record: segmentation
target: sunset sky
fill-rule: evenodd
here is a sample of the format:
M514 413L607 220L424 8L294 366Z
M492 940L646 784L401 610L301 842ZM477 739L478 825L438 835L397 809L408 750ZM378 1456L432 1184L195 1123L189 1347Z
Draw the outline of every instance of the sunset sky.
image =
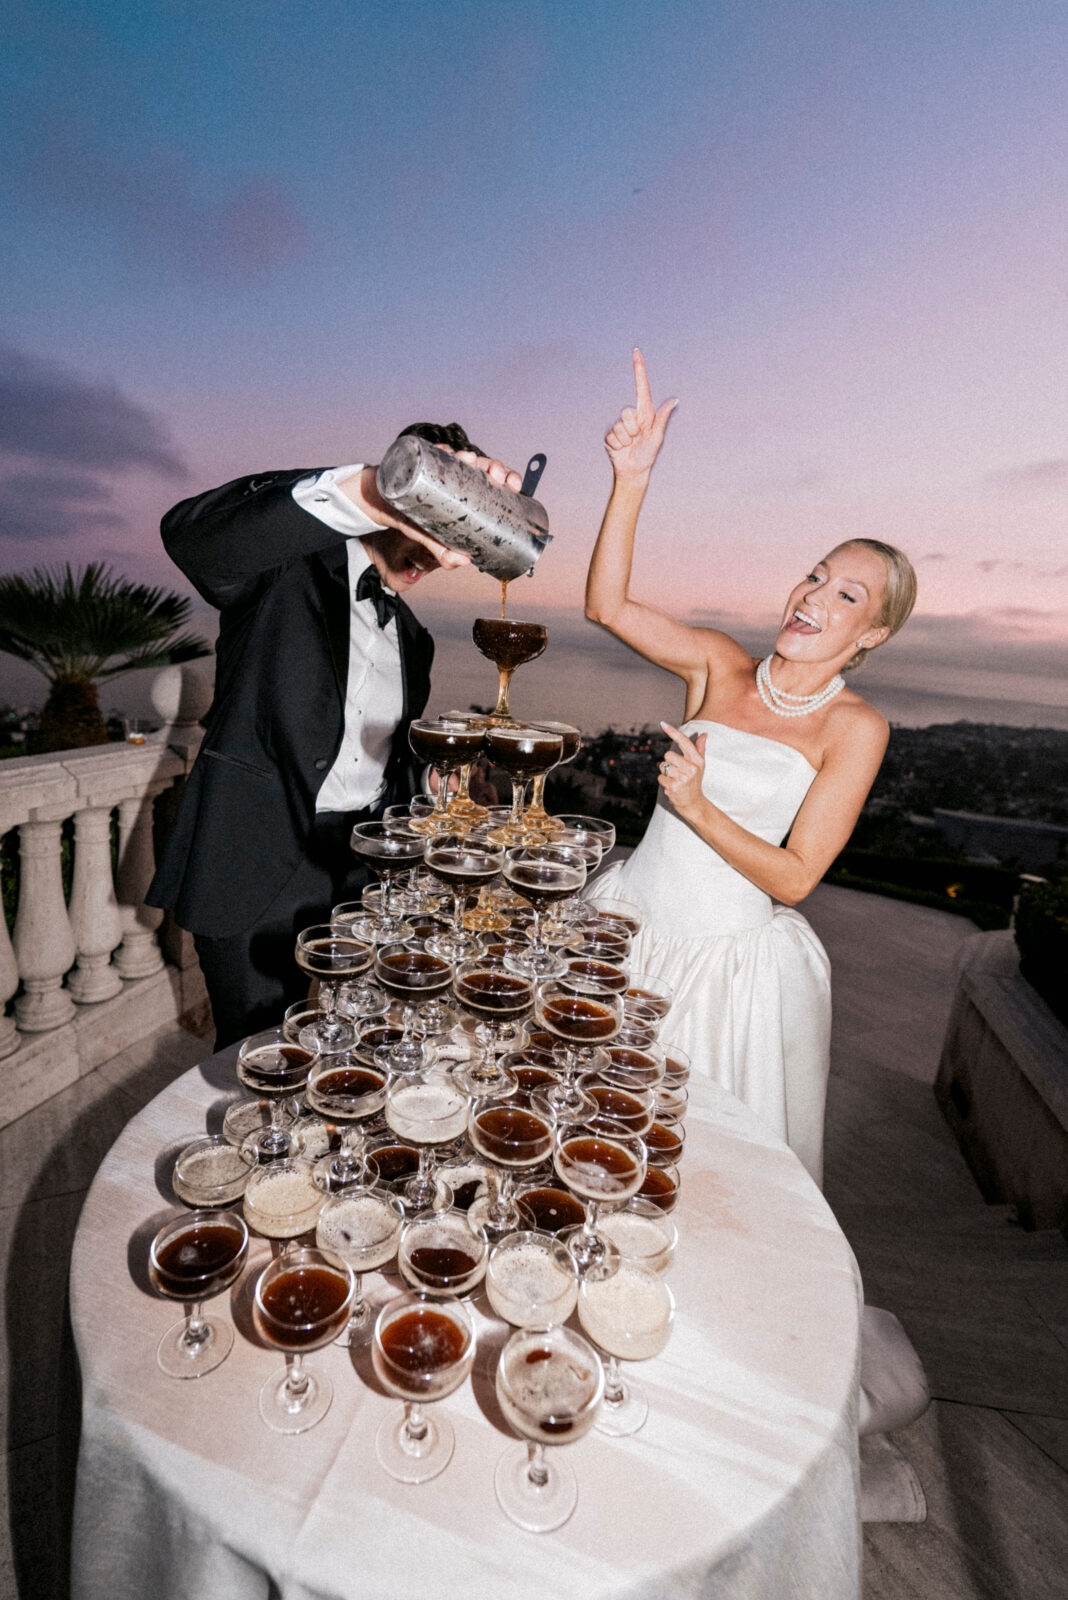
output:
M142 5L8 0L0 79L4 246L0 259L0 563L4 571L101 556L133 577L181 585L158 545L158 515L176 499L246 471L377 458L401 426L417 418L460 419L483 445L519 465L537 448L550 458L541 489L556 539L515 606L538 615L575 604L609 478L600 437L630 394L630 347L642 345L657 397L681 397L649 499L637 572L642 594L681 614L750 629L767 621L797 577L834 542L858 533L902 544L921 573L920 617L897 659L913 676L1014 673L1068 705L1068 7L1060 0L713 0L701 4L511 0L391 0L160 0ZM474 615L493 603L487 578L433 578L414 602L428 621Z

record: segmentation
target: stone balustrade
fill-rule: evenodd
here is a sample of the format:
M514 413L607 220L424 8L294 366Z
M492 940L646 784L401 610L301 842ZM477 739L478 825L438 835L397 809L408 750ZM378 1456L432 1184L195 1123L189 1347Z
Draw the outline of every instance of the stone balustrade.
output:
M185 667L164 669L153 686L153 699L169 724L143 744L120 743L0 762L0 837L18 831L18 896L13 928L0 916L0 1127L168 1022L205 1016L206 997L190 939L143 902L154 871L154 816L157 799L185 780L202 737L196 721L211 694L204 676ZM73 867L68 903L65 896L62 859L64 824L73 819ZM112 868L113 819L117 826L117 866Z

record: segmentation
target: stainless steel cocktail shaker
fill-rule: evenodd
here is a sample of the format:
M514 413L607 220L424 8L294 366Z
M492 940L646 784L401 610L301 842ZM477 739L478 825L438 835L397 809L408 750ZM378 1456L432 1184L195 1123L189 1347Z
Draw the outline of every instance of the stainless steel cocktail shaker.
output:
M417 437L408 434L397 439L387 451L376 473L379 492L393 507L445 545L468 553L479 570L501 580L510 580L530 571L550 539L546 509L535 498L493 485L481 470Z

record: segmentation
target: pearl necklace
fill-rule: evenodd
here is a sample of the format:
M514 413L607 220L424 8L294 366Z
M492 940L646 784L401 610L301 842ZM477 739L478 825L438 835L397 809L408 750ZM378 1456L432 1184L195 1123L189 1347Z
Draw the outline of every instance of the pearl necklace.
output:
M759 695L766 708L778 715L791 718L805 716L825 706L845 687L845 679L837 673L822 690L807 696L800 696L776 689L771 679L770 666L773 657L769 656L760 662L756 670L756 682Z

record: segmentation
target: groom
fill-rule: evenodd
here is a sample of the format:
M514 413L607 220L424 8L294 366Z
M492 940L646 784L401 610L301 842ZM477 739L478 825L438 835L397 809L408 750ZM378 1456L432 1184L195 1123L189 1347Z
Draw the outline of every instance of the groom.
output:
M429 572L466 565L469 558L442 545L400 516L378 495L373 465L276 472L239 479L177 504L162 520L164 547L201 596L220 611L215 692L202 745L147 898L152 905L173 909L178 924L192 932L215 1017L217 1050L262 1027L279 1025L285 1007L307 990L292 957L299 929L326 919L333 903L357 896L367 878L348 847L351 826L414 794L419 780L407 739L408 723L422 712L429 695L433 640L401 598ZM495 483L519 490L521 477L478 451L458 424L417 424L405 430L474 463Z

